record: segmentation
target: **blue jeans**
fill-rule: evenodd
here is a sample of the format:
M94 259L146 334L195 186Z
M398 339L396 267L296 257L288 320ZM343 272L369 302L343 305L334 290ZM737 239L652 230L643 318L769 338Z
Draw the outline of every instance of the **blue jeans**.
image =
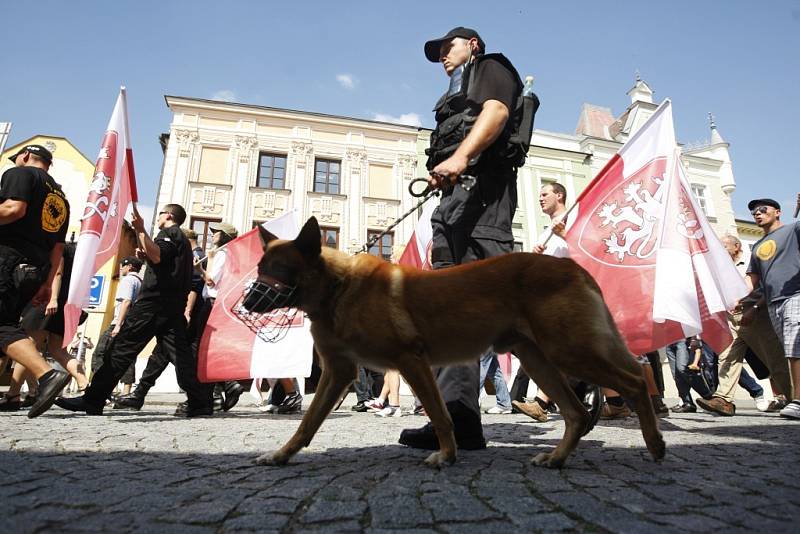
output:
M741 372L738 384L740 386L746 390L752 398L763 396L764 390L753 377L743 368Z
M511 409L511 399L504 376L500 368L496 353L490 350L481 357L480 366L480 391L483 387L484 382L487 376L491 376L496 392L496 403L498 407L506 409Z
M691 395L691 389L693 389L702 397L707 399L711 397L713 392L699 373L693 373L688 370L688 366L693 360L686 341L682 340L667 346L665 351L670 364L670 367L681 401L685 404L695 405ZM703 353L704 364L710 368L715 368L713 358L713 352L704 350Z

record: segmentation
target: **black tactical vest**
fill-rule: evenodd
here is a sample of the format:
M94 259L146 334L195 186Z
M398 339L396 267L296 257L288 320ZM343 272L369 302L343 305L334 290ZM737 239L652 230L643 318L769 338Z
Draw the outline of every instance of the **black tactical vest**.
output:
M451 87L438 101L434 109L437 126L431 135L430 146L425 152L428 156L427 167L429 171L453 154L462 141L467 137L481 111L481 107L474 104L470 99L470 89L475 81L475 75L479 63L488 59L494 59L510 70L516 79L520 90L514 108L510 112L509 118L500 137L486 151L470 162L470 166L498 164L513 167L520 167L524 162L527 151L527 145L522 147L519 141L524 107L521 93L522 83L518 73L508 59L501 54L477 55L465 68L460 77L460 88L457 79L451 79ZM530 131L526 142L530 143ZM458 76L457 71L453 76Z

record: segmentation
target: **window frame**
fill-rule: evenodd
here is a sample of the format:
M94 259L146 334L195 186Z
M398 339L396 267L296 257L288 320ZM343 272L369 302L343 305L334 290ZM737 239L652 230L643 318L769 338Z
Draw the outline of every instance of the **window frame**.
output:
M342 187L342 165L341 160L322 158L315 158L314 165L313 180L312 191L316 193L331 194L339 195ZM318 164L325 163L326 165L326 179L324 183L324 190L320 190L317 188L318 182L317 176L318 170ZM330 164L334 164L338 165L338 172L334 174L337 176L336 190L331 192L331 182L330 178L331 174L330 169Z
M215 218L192 216L190 218L190 225L189 227L197 233L197 245L207 252L210 250L213 243L212 237L213 233L210 232L209 225L212 223L221 222L222 218ZM199 222L204 224L202 232L196 229L194 225Z
M255 187L262 189L285 189L288 161L288 155L279 153L265 152L259 152ZM273 158L273 163L271 167L271 175L268 179L269 181L269 185L262 185L261 180L262 158L269 157ZM280 179L282 183L282 187L275 187L274 183L276 179L274 176L275 168L281 168L274 165L276 157L282 159L284 164L283 169L283 177Z
M394 244L394 232L387 232L380 240L370 247L368 254L375 256L390 262L392 261L392 257ZM381 234L384 231L378 230L367 230L367 242L369 242L373 236ZM388 246L388 255L384 250L385 245L384 240L387 237L391 239L391 243ZM377 253L372 252L377 247Z
M321 234L321 243L323 247L335 248L338 251L340 247L340 228L336 227L320 226ZM325 232L335 232L335 240L336 242L335 247L331 247L326 244L326 237Z

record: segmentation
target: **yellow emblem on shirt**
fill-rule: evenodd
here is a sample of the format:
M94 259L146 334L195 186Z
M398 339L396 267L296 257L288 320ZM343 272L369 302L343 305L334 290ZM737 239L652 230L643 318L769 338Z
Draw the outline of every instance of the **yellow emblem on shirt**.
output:
M771 239L764 242L760 245L756 251L756 255L759 259L763 261L767 261L771 259L775 254L777 250L777 246L774 240Z
M42 227L45 231L53 233L59 231L62 227L66 220L67 214L66 204L62 196L51 192L46 197L42 209Z

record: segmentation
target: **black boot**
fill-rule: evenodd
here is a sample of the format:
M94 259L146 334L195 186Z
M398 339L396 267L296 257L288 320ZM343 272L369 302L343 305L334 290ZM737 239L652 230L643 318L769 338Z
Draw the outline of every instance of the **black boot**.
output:
M245 390L238 382L234 381L224 382L222 389L223 389L223 397L222 410L226 412L233 408L238 402L240 397Z
M134 391L126 395L117 396L114 401L112 408L115 409L121 409L140 410L142 407L149 388L139 385L134 390Z
M459 402L450 402L446 406L453 422L456 444L459 449L468 450L478 450L486 448L486 442L483 436L480 415L474 413ZM399 443L414 448L430 450L436 450L440 448L438 440L431 422L418 429L406 429L401 432Z

